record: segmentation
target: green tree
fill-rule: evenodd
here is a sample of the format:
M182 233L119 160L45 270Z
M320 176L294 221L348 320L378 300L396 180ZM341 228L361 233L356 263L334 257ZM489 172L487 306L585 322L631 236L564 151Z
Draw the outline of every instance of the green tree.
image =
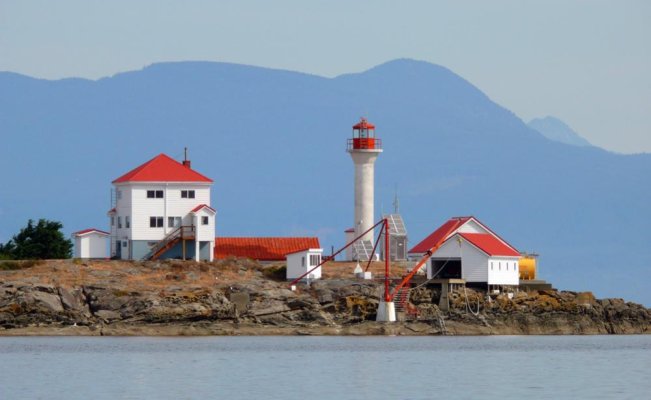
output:
M4 254L14 259L58 259L71 257L72 243L68 238L67 240L61 231L63 225L59 222L40 219L36 225L30 218L26 227L24 228L8 242L4 245L0 245L0 254Z

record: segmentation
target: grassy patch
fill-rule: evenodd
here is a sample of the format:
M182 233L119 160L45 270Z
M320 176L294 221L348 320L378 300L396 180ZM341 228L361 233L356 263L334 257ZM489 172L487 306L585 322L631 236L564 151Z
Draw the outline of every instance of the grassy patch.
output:
M0 270L8 271L11 270L18 270L27 269L41 264L44 262L41 260L9 260L5 261L0 261Z

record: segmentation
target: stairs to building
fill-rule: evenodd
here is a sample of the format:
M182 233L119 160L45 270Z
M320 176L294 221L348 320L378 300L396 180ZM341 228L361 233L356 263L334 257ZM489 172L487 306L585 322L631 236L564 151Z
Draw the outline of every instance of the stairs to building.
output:
M374 246L370 240L358 240L353 244L352 249L352 255L354 260L361 261L367 261L373 258L374 254L373 255L373 250Z
M156 260L166 252L172 248L183 239L190 240L195 239L195 230L194 226L182 226L173 231L160 241L144 256L142 260Z
M405 286L400 289L396 294L393 299L395 307L396 312L406 312L408 301L409 303L410 288Z

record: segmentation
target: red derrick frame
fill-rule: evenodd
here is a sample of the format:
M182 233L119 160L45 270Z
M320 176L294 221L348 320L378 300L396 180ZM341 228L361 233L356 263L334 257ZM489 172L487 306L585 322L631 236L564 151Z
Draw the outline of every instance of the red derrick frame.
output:
M426 252L410 273L403 277L402 281L391 291L389 290L390 256L389 238L390 234L388 219L385 218L380 221L345 245L336 252L330 256L324 257L319 264L289 283L290 287L298 282L306 276L329 261L333 260L335 257L369 232L381 225L379 234L373 249L374 254L383 232L385 233L384 237L385 243L385 269L384 284L385 288L384 293L384 300L387 302L392 302L394 298L401 289L410 282L413 277L434 252L439 249L456 227L451 227L441 238L437 243ZM370 267L371 259L368 260L366 271Z

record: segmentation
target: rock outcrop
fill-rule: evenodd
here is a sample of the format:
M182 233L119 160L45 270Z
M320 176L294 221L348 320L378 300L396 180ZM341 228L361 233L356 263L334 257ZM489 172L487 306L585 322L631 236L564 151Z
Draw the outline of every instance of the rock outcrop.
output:
M49 282L35 281L34 277L48 270L20 271L31 278L23 280L18 272L0 272L0 335L43 334L130 335L194 335L219 334L223 335L310 334L337 335L377 335L388 334L411 335L526 334L633 334L651 332L651 309L619 299L595 299L592 294L550 290L486 296L484 292L466 289L449 293L450 311L444 312L438 308L439 292L436 288L422 287L411 291L409 302L397 323L374 323L379 300L383 292L382 283L349 278L320 280L308 285L300 284L296 291L289 290L286 283L265 278L260 265L233 261L232 265L180 263L123 264L112 272L110 263L103 263L96 272L91 265L69 264L70 270L49 276ZM66 275L76 267L85 279L75 280ZM60 264L54 270L63 271Z

